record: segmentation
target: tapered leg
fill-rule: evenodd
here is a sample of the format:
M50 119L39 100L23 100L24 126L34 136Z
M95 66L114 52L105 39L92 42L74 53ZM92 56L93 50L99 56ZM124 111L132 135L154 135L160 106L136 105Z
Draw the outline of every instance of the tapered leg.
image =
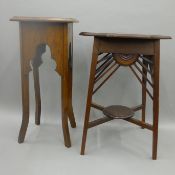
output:
M40 125L41 108L41 103L40 90L39 75L39 71L38 67L34 67L33 70L34 83L35 97L35 123L36 125Z
M94 44L92 57L91 66L89 81L88 95L87 97L86 110L85 115L84 126L82 139L81 152L81 153L79 154L84 155L85 151L85 146L86 142L87 134L89 119L91 104L93 92L94 82L95 75L97 62L98 56L98 52L96 48L97 48L97 42L98 41L94 40Z
M69 78L68 83L69 84L68 87L69 87L68 89L69 93L68 91L69 95L69 99L68 97L69 101L68 114L68 115L70 122L72 128L76 128L76 123L73 110L72 101L72 65L69 65L69 69L68 72L69 70L68 75Z
M71 143L69 131L68 122L68 86L67 81L68 83L67 79L68 81L66 74L61 78L61 91L62 99L61 97L62 103L62 127L63 131L64 141L66 147L71 147Z
M69 114L68 115L70 122L72 128L76 128L76 123L73 110L72 104L70 104L69 107Z
M145 117L146 103L146 89L143 87L146 87L147 82L145 78L144 77L143 75L142 77L142 121L145 122ZM142 71L145 76L147 76L147 72L145 68L143 67L142 66ZM145 60L143 60L143 64L147 67L148 67L148 65ZM141 128L144 129L144 127Z
M154 81L153 96L154 97L153 102L153 144L152 155L152 159L155 160L157 159L157 152L158 136L158 126L159 110L159 73L160 57L160 41L155 41L155 49L154 62L153 77Z
M20 130L18 140L19 143L23 143L25 138L26 133L29 121L29 73L24 74L24 69L23 67L21 73L22 89L22 113L23 111L22 117L22 121Z

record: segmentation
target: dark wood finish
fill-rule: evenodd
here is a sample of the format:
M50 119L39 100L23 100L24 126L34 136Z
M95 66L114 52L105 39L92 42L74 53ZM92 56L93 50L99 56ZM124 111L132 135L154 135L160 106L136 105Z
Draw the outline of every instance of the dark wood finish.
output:
M112 56L112 54L108 53L109 54L105 54L105 56L104 56L97 61L98 64L103 61L106 60ZM104 53L100 53L99 56L103 54Z
M152 40L159 39L171 39L171 37L170 36L154 35L137 34L129 34L113 33L102 33L86 32L81 32L80 35L87 36L102 37L107 38L112 37L110 38L115 38L130 39L152 39L150 40L154 39Z
M85 151L85 147L88 129L99 125L114 119L107 116L97 119L93 121L89 121L90 116L90 108L92 107L103 112L105 108L102 106L93 102L92 101L92 97L100 88L113 74L120 66L124 66L130 68L131 70L142 85L142 104L131 108L133 111L142 110L142 116L141 120L135 119L134 117L125 119L124 120L142 127L147 129L153 132L153 140L152 155L152 159L157 159L158 128L159 104L159 75L160 53L160 39L172 39L169 36L151 35L122 34L94 33L83 32L79 35L90 36L94 36L94 43L92 57L91 68L89 80L89 85L87 99L85 117L83 134L82 139L81 151L81 155L84 155ZM146 97L146 92L150 96L153 101L153 124L145 123ZM152 89L152 94L147 88L148 83ZM149 73L151 76L151 80L149 80L147 74ZM101 82L96 88L96 83L101 80ZM116 61L116 68L113 64L113 60ZM118 57L119 53L121 61L117 61ZM112 53L112 57L110 56ZM97 58L100 57L100 59Z
M152 71L147 68L149 67L144 64L139 60L136 61L142 66L143 70L144 69L149 73L150 73L151 76L153 76L153 75Z
M153 125L149 124L134 118L129 118L125 119L122 120L124 120L137 125L143 127L141 128L146 128L150 130L153 130ZM91 128L107 122L115 119L113 118L105 117L101 117L103 118L100 118L96 120L89 122L88 128ZM97 109L101 111L103 111L104 107L95 103L92 103L91 106L92 107ZM139 106L135 106L131 108L133 111L137 111L142 109L142 105L137 105Z
M132 107L132 110L135 111L141 110L143 107L142 103L141 105L139 105Z
M142 86L148 94L153 101L153 96L152 95L146 87L147 86L143 84L141 79L139 77L136 72L131 65L129 66L131 70L134 74L138 80L141 84Z
M142 122L145 122L146 108L146 88L143 87L147 87L147 80L146 82L147 74L147 69L144 68L145 67L142 67L142 73L143 71L142 78L142 107L143 105L142 112ZM143 59L143 65L145 65L146 68L148 67L148 66L147 62ZM136 63L135 66L137 66ZM141 128L144 129L144 127Z
M132 110L133 109L125 106L117 105L110 105L112 106L108 106L104 108L102 112L103 112L103 114L111 118L118 119L125 119L130 118L134 116L134 111Z
M108 58L110 59L108 59L101 65L96 69L96 74L98 73L101 72L102 73L110 64L111 66L111 63L115 60ZM97 75L98 76L100 74ZM112 58L112 57L111 56L111 58Z
M103 85L113 74L117 71L120 66L121 65L117 65L113 71L102 81L100 85L98 85L98 86L93 92L94 95Z
M105 123L109 121L114 120L114 118L104 117L97 119L93 121L89 122L88 127L89 128L91 128L99 125Z
M95 84L97 82L106 75L109 71L113 69L117 63L113 63L115 64L111 64L113 65L111 66L105 71L105 69L98 74L95 78ZM106 68L107 68L107 67L106 66Z
M154 43L155 53L153 57L154 66L153 69L153 75L154 83L153 94L154 98L153 103L153 143L152 156L153 160L156 160L157 158L157 151L158 135L158 128L159 112L159 77L160 61L160 41L158 40L157 39Z
M126 119L123 119L129 122L137 125L150 130L153 130L153 126L152 125L139 120L134 118L130 118Z
M113 55L115 60L116 60L117 63L123 66L126 66L131 65L136 62L136 61L139 57L139 54L125 54L127 55L122 54L118 54L114 53Z
M142 82L143 80L143 79L148 82L151 87L153 88L153 86L152 82L148 79L146 74L148 73L144 70L146 69L142 70L136 65L138 64L134 64L134 67L139 71L142 76ZM144 60L142 61L144 62ZM145 64L146 63L144 63L144 64ZM146 86L146 85L145 84L145 86Z
M100 105L95 103L91 103L91 107L92 107L99 110L103 111L104 107Z
M98 40L95 39L94 41L92 57L91 68L89 82L88 94L87 99L86 108L84 124L83 134L82 138L81 155L84 155L86 140L88 127L89 125L89 120L90 110L92 98L93 93L94 79L95 81L96 68L98 57Z
M75 128L76 126L72 105L72 64L73 34L73 22L78 22L73 19L54 18L32 17L13 17L10 21L18 21L20 28L20 39L21 61L21 70L22 90L22 94L23 114L21 127L18 140L20 144L23 142L25 137L29 121L29 73L32 69L29 62L32 62L34 81L35 96L36 104L35 118L35 122L38 126L40 124L41 106L40 88L39 79L39 67L42 63L41 56L45 52L45 48L46 44L50 47L52 57L55 61L57 66L55 71L61 76L61 92L62 114L62 126L64 138L64 142L66 147L70 147L71 143L68 124L68 118L72 127Z
M66 18L50 17L34 17L18 16L14 16L14 17L10 19L10 21L14 21L25 22L47 22L47 23L49 22L54 23L52 22L61 23L76 23L79 21L73 18Z
M39 67L42 63L42 59L41 57L44 52L45 52L45 47L47 46L43 45L40 45L37 49L35 58L32 60L33 72L34 82L35 98L35 103L36 101L35 108L35 123L36 125L40 125L41 108L41 102L40 91L39 74Z
M137 39L127 38L121 39L123 38L107 38L97 37L99 42L99 52L110 53L115 53L117 49L117 53L130 54L139 54L141 53L145 55L153 55L154 53L154 45L152 41L152 40Z

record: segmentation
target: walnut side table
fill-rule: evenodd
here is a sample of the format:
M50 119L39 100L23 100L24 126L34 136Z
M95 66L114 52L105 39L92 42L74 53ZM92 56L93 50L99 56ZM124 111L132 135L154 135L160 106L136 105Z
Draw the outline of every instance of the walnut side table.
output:
M88 92L86 108L81 150L81 154L84 155L85 151L85 147L88 129L117 118L118 119L122 119L152 131L153 135L152 160L157 158L158 127L159 107L159 75L160 53L160 39L172 39L168 36L150 35L121 34L109 33L93 33L83 32L79 35L88 36L94 36L94 41L92 57ZM125 67L130 69L131 71L141 84L142 88L142 101L140 105L133 107L128 107L119 105L115 105L104 107L100 105L93 102L92 97L103 85L120 67ZM153 103L153 124L150 124L145 121L146 94L152 99ZM91 107L101 110L105 117L97 119L93 121L89 121ZM142 115L141 120L134 118L134 112L142 109Z
M41 56L45 52L45 48L46 44L50 47L52 57L56 63L56 71L61 77L61 86L62 120L62 126L64 138L64 142L66 147L70 147L71 143L68 124L68 117L71 125L74 129L76 126L72 105L72 66L73 36L73 23L78 22L77 20L70 18L55 18L33 17L14 17L9 20L19 22L20 34L21 70L22 92L22 109L23 111L21 128L19 133L18 142L21 143L23 142L25 137L29 121L29 72L33 69L34 82L35 96L36 105L35 116L35 121L36 125L40 125L41 105L40 89L39 78L39 67L42 63ZM30 62L32 66L31 69Z

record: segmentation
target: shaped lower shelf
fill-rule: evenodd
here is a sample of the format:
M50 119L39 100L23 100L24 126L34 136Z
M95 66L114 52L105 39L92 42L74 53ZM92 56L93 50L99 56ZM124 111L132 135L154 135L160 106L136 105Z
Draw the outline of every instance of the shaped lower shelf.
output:
M105 107L102 112L104 112L102 113L108 117L116 119L125 119L130 118L134 116L134 111L130 108L125 106L117 105L113 105L111 106Z

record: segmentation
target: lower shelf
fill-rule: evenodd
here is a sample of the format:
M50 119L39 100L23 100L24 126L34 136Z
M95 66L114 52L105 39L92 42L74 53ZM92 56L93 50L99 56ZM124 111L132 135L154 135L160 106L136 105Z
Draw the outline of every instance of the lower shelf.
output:
M130 118L134 116L134 111L130 108L125 106L117 105L113 105L111 106L105 107L102 112L104 112L102 113L108 117L118 119L125 119Z

